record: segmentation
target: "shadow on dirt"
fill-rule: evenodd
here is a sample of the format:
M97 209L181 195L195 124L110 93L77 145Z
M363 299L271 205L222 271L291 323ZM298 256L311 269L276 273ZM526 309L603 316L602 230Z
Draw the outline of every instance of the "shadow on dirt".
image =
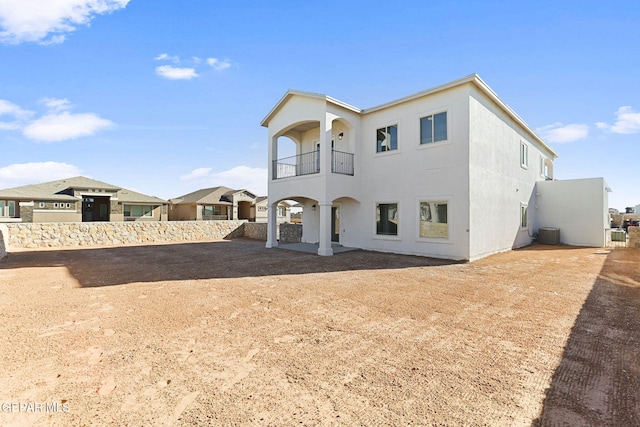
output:
M533 422L532 426L578 425L585 426L625 426L640 425L640 251L631 249L617 249L610 253L596 281L577 318L567 342L561 361L552 378L551 387L547 390L540 417Z
M227 241L191 243L63 250L27 251L10 253L0 263L0 269L39 267L66 267L71 275L84 287L108 286L139 282L252 277L276 275L287 275L358 270L391 269L452 264L456 262L415 256L399 255L358 250L329 257L321 257L314 254L266 248L264 242L246 239L235 239Z

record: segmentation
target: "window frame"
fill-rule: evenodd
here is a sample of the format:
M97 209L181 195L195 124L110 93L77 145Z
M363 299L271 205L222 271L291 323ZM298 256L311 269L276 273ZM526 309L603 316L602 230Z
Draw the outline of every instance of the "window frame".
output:
M520 203L520 215L519 213L520 221L520 230L527 230L528 228L529 221L528 208L528 204L526 203Z
M154 209L154 205L128 204L123 204L123 216L125 219L130 218L128 219L135 218L146 218L146 219L154 217L153 213L155 208ZM134 207L141 207L142 209L143 214L139 216L133 215L131 215L132 210L131 208ZM144 215L144 210L145 206L150 208L149 215ZM129 207L129 215L127 215L127 207Z
M450 116L448 107L443 109L438 109L425 112L422 113L417 116L417 129L418 147L427 147L434 146L447 143L451 141L450 135L449 116ZM441 140L435 140L435 116L440 114L444 114L446 123L445 126L446 138ZM422 120L432 116L432 141L423 143L422 140Z
M377 125L374 130L376 143L374 145L374 155L379 156L383 156L401 152L401 142L400 144L401 136L401 124L399 120L394 120L388 122ZM387 129L391 127L396 127L396 148L382 151L378 151L378 131L382 129Z
M529 161L529 145L524 141L520 141L520 156L519 154L520 162L520 166L524 169L528 169Z
M16 201L16 200L15 200L4 199L0 200L3 204L2 208L2 212L0 212L0 218L17 218L16 214L17 210L16 208L18 205ZM13 210L13 214L11 214L11 210Z
M400 205L399 201L395 200L385 200L383 201L375 201L373 205L373 211L374 215L373 222L373 232L374 238L378 239L389 240L400 240L401 221L399 216L400 212ZM380 205L396 205L396 214L397 222L396 227L395 234L378 234L378 210Z
M452 198L448 196L436 196L438 197L429 196L427 197L421 197L416 200L416 207L417 211L416 222L416 234L418 242L439 243L452 243ZM422 225L422 216L421 212L423 203L430 203L445 204L447 207L447 223L446 221L447 229L447 237L423 236L421 235Z

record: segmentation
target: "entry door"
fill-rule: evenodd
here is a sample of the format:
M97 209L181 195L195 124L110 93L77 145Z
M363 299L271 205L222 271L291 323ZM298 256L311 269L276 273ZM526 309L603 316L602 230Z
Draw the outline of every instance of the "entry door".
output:
M332 207L331 233L331 241L334 242L339 242L339 232L340 228L339 219L339 208L337 207Z

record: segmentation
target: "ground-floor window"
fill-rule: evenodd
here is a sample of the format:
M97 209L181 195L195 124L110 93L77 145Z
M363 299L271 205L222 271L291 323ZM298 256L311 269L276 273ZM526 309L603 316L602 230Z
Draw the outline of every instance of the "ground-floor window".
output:
M0 217L8 217L12 218L15 217L16 213L16 202L13 200L0 200Z
M221 210L221 206L219 205L205 205L203 211L203 215L205 216L222 215Z
M376 206L376 234L381 235L398 235L398 203L378 203Z
M419 236L422 238L435 238L448 239L449 235L448 230L448 201L422 201L419 203L420 215L420 225Z
M528 224L528 206L525 204L521 204L520 209L520 221L521 219L520 226L522 228L527 228Z
M150 218L153 217L153 206L147 205L128 205L124 204L124 217L130 217L137 218L146 217Z

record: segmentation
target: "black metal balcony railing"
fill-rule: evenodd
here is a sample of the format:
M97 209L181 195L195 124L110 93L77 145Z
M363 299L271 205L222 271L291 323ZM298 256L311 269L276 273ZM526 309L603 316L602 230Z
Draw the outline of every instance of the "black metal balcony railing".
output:
M290 177L301 176L320 172L320 156L318 151L315 151L276 160L273 161L273 179L278 179ZM340 174L354 175L353 154L332 150L332 172Z
M354 176L354 154L335 150L332 150L332 172L335 173L349 175Z

